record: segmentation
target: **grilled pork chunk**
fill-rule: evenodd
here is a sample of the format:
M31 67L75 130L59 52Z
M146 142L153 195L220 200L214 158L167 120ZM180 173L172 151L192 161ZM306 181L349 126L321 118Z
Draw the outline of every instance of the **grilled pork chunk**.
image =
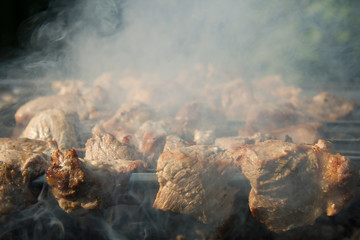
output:
M63 95L53 95L49 96L39 97L28 102L23 105L19 108L15 114L15 119L17 123L22 126L26 126L29 121L38 113L48 109L58 109L63 111L67 115L77 114L81 120L88 118L90 112L94 110L93 104L86 99L76 94L67 94Z
M51 156L54 151L58 148L57 143L54 141L48 141L36 140L25 138L0 138L0 151L14 150L19 151L28 152L43 153L47 155Z
M165 140L167 133L162 124L158 122L152 121L147 121L141 125L139 129L135 132L135 138L137 143L137 147L144 157L146 161L150 168L156 168L157 160L165 145Z
M283 140L287 138L287 137L291 138L292 142L300 144L315 144L319 138L319 137L321 130L322 124L318 122L311 122L313 123L308 123L300 125L292 126L285 128L278 129L270 131L270 135L277 139Z
M57 109L49 109L39 113L33 117L23 132L22 137L33 139L42 140L54 140L57 142L59 149L65 149L74 148L78 147L77 136L75 132L75 125L61 110Z
M69 213L79 209L101 209L110 206L119 202L119 198L125 193L126 188L126 184L132 172L143 170L148 167L143 161L139 160L141 155L132 147L118 141L108 133L103 136L89 139L86 144L86 149L85 158L80 160L75 150L57 151L53 154L51 161L51 165L47 171L46 178L56 199L63 210Z
M357 171L348 158L337 154L335 155L331 153L327 145L323 140L319 140L317 144L313 145L301 145L285 142L278 140L269 140L254 145L250 145L242 147L235 153L236 161L241 168L246 178L248 178L252 187L249 197L249 204L252 214L262 222L271 230L277 232L283 232L301 226L313 224L318 217L323 214L331 216L337 213L352 199L359 176Z
M231 120L245 120L247 117L248 111L252 106L254 104L258 104L255 98L253 89L248 83L241 79L239 79L230 82L224 85L222 93L222 107L227 118Z
M103 159L79 160L75 149L63 151L55 151L51 160L51 164L46 173L46 179L51 188L52 193L58 201L60 207L68 213L82 209L90 210L97 209L103 209L119 202L126 189L126 185L130 177L131 173L146 167L141 160L132 161L128 160L105 158Z
M50 156L49 154L56 149L56 143L36 140L24 139L17 139L1 138L0 141L0 215L6 214L23 209L37 201L37 193L32 191L29 187L29 183L34 179L45 173L45 172L49 165Z
M94 162L103 161L109 161L118 159L129 160L136 160L141 159L141 154L135 150L135 148L126 144L119 142L116 138L109 134L105 134L102 136L97 136L93 138L88 139L86 146L85 159L88 161L96 161Z
M215 145L220 147L229 151L234 151L242 146L246 145L247 144L254 144L268 140L272 138L268 135L266 135L259 133L257 133L251 136L242 136L226 137L216 138L215 143Z
M312 98L310 103L305 101L305 104L301 106L301 110L305 111L308 115L319 121L334 121L340 119L349 115L353 112L356 104L352 101L345 100L341 98L338 98L331 94L327 92L323 92L318 94Z
M147 105L140 103L134 102L129 103L124 103L120 108L111 118L104 122L101 126L102 131L114 135L117 139L121 141L123 136L125 132L130 133L134 133L142 123L146 122L145 121L153 119L154 115L152 111ZM117 137L121 135L121 139Z
M203 146L197 145L186 147L181 147L184 143L173 138L167 139L173 141L165 145L167 150L162 153L159 158L157 168L157 174L160 187L153 205L154 208L164 211L171 211L175 213L186 214L190 215L201 222L215 226L220 226L233 212L235 194L240 190L229 185L229 181L237 172L236 168L232 165L232 160L229 153L215 146Z

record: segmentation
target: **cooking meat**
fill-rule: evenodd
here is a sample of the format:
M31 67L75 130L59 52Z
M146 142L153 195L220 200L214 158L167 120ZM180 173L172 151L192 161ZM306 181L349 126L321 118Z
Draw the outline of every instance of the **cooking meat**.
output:
M183 214L187 214L204 223L219 227L233 212L235 194L240 190L229 185L229 180L238 172L233 165L231 155L227 152L215 146L203 146L194 145L194 146L175 148L170 148L161 154L158 161L157 170L157 174L160 187L155 200L153 207L160 210Z
M137 141L137 146L139 150L143 155L146 161L150 168L156 168L156 162L160 154L163 150L165 144L165 140L167 133L166 131L160 122L151 121L147 121L141 125L139 129L135 132L135 137Z
M76 135L74 122L71 122L71 119L64 114L61 110L57 109L49 109L39 113L32 118L22 134L22 137L33 139L44 140L55 140L57 143L59 148L62 149L66 148L66 149L78 147L77 135Z
M327 92L322 92L313 97L311 101L306 101L300 108L310 116L319 121L334 121L350 115L353 111L355 107L355 102L342 99L343 98L338 98L331 94Z
M17 139L1 138L0 141L0 215L7 214L24 209L37 201L37 192L32 190L29 186L29 183L36 178L44 174L49 165L50 158L49 153L56 149L56 144L53 142L48 142L36 140L24 139Z
M247 112L253 104L257 104L252 87L248 83L241 79L237 79L228 83L224 85L222 92L222 107L226 116L230 120L245 120L247 116Z
M170 79L168 81L164 81L164 79L159 80L159 76L153 76L149 74L141 76L141 83L135 87L131 87L127 92L127 101L132 102L139 102L150 105L152 109L156 111L160 114L175 114L176 112L182 104L184 98L188 98L188 94L186 90L180 85Z
M140 125L146 121L154 118L154 114L152 110L146 105L141 103L135 102L129 103L124 103L120 108L115 114L115 115L105 122L101 126L105 132L113 134L115 137L117 132L123 132L125 131L133 133L137 130Z
M36 114L48 109L58 109L63 111L67 115L77 114L81 120L88 118L90 112L94 110L94 105L84 98L78 95L74 94L66 94L64 95L55 95L39 97L28 102L20 107L15 114L15 119L17 123L22 126L26 126L27 124Z
M129 160L137 160L141 159L141 153L137 152L135 148L126 144L119 142L116 138L109 134L105 134L102 136L97 136L93 138L88 139L85 149L86 150L85 155L85 159L89 161L110 161L118 159Z
M313 224L318 217L324 213L329 216L335 215L350 201L354 194L358 179L358 172L347 157L331 153L327 145L323 140L319 140L317 144L313 145L300 145L277 140L269 140L255 145L250 145L242 147L235 153L236 161L241 168L245 177L249 179L252 188L249 197L249 204L252 214L262 222L271 230L277 232L283 232L301 226Z
M263 103L270 102L281 105L288 105L292 107L296 107L303 99L301 95L302 90L294 85L289 85L285 83L280 75L271 75L251 82L254 90L254 96L258 103Z
M313 123L308 123L300 125L292 126L285 128L284 128L273 130L269 133L272 136L276 139L285 140L287 136L291 138L292 142L302 144L300 143L311 144L315 144L316 142L319 138L321 131L322 124L318 122L311 122Z
M43 153L50 156L52 155L53 151L57 149L57 143L54 141L48 141L36 140L25 138L0 138L0 151L14 150L19 151L30 152L39 153Z
M213 144L212 139L213 132L209 131L214 131L222 126L226 119L222 112L211 108L205 104L199 101L191 101L191 102L184 104L178 112L176 116L176 121L181 129L182 135L185 139L192 140L196 138L198 144L202 144L201 142L209 144Z
M259 133L257 133L251 136L242 136L226 137L216 138L215 143L215 145L220 147L229 151L234 151L242 146L243 146L247 144L256 144L272 138L268 135Z
M182 139L176 135L168 135L166 138L166 140L163 152L168 151L174 150L180 148L186 147L188 146L195 145L193 144L188 142Z
M70 94L77 95L87 95L91 92L91 88L87 87L89 85L87 82L78 80L68 80L66 81L56 81L52 82L51 87L58 95L66 95Z
M95 79L93 84L93 88L91 98L96 99L97 104L103 109L107 109L112 111L116 111L126 99L126 92L119 83L120 79L110 72L105 72Z
M102 209L117 203L121 202L121 198L126 190L126 185L129 179L131 173L146 167L143 162L139 160L133 161L118 159L115 160L108 158L96 160L92 159L88 161L85 159L80 161L75 150L72 149L61 152L60 150L55 151L51 160L51 164L46 173L46 179L50 187L53 194L58 201L60 207L68 213L82 209L90 210L95 209Z
M176 120L184 121L188 127L192 127L192 129L208 130L212 130L224 122L225 116L220 112L215 109L211 108L205 104L198 101L193 101L183 105L180 109L176 115Z
M308 121L308 116L307 116L293 108L286 105L279 105L271 103L262 103L264 104L253 105L248 111L246 119L246 130L253 134L259 132L268 133L273 130L301 124Z

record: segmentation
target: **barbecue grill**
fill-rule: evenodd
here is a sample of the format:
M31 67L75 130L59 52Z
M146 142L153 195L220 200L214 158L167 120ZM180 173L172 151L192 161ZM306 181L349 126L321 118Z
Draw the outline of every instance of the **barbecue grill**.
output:
M151 207L159 187L155 169L149 169L145 172L131 174L128 194L124 197L125 202L103 210L84 211L69 215L62 210L49 192L44 176L32 181L31 187L40 190L38 202L32 206L21 211L5 216L0 216L0 239L7 239L155 239L175 239L241 238L251 239L266 238L270 239L305 238L312 238L327 239L359 236L360 224L358 220L360 216L360 210L357 206L360 198L356 197L350 205L337 215L332 217L320 217L314 226L304 227L280 234L272 233L252 217L247 205L247 199L250 186L247 180L240 174L231 179L231 185L238 186L245 190L238 194L236 202L237 210L230 219L223 227L214 229L197 221L190 216L158 211ZM335 151L349 157L360 168L360 125L359 118L360 110L356 109L352 116L342 120L323 122L321 138L331 141ZM0 91L4 93L11 93L15 99L6 104L1 110L0 115L1 137L8 137L12 132L16 132L16 125L13 118L15 112L18 107L35 96L45 95L49 82L41 82L17 80L0 81ZM220 134L224 136L237 135L237 130L245 124L240 121L229 121Z

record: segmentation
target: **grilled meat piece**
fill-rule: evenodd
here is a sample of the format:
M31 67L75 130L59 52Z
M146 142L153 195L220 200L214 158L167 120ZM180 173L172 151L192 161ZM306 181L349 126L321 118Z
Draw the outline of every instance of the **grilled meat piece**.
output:
M321 131L322 124L318 122L311 122L313 123L308 123L300 125L292 126L285 128L278 129L274 130L272 130L269 134L275 138L275 139L284 140L288 137L291 138L292 142L300 144L304 143L307 144L315 144L316 142L319 138L319 134Z
M308 121L309 119L307 116L293 108L286 105L281 105L270 103L264 103L260 104L254 105L248 110L248 112L246 119L246 127L247 131L253 134L259 132L268 133L273 130L301 124Z
M225 116L221 112L211 108L205 104L199 101L193 101L183 105L176 115L176 120L186 122L186 125L193 130L195 129L204 130L212 130L224 122Z
M234 155L237 163L241 168L246 178L248 178L252 187L249 197L249 204L252 214L262 222L271 230L277 232L283 232L301 226L313 224L318 217L324 213L331 216L339 212L351 199L354 195L357 182L359 177L358 172L347 157L342 156L338 154L334 155L330 153L327 145L323 140L319 140L317 144L313 145L301 145L285 142L278 140L269 140L258 144L241 147Z
M60 207L68 213L82 209L90 210L95 209L102 209L117 203L121 202L121 197L126 191L126 185L130 177L131 173L146 167L141 160L131 161L118 159L116 160L106 158L98 160L94 159L80 161L75 150L71 149L62 152L58 150L54 152L53 156L51 160L51 164L46 173L46 179L51 188L52 193L58 201Z
M242 146L246 145L247 144L256 144L272 138L268 135L263 134L259 133L257 133L251 136L242 136L228 137L216 138L215 143L215 145L220 147L229 151L234 151Z
M49 165L50 156L49 153L56 149L56 144L53 142L48 142L36 140L24 139L17 139L1 138L0 141L0 215L6 214L23 209L37 201L37 192L33 192L29 187L29 183L34 179L44 174Z
M59 149L65 149L74 148L78 147L77 136L75 132L75 125L73 121L68 117L59 109L49 109L39 113L33 117L23 132L22 137L33 139L44 140L54 140L57 142Z
M135 134L135 138L137 142L137 146L139 150L143 155L150 168L156 168L156 162L160 154L163 150L165 144L165 140L167 133L160 122L148 121L143 123Z
M164 211L171 211L175 213L186 214L190 215L201 222L215 226L220 226L233 212L235 195L240 189L230 186L228 181L238 172L233 165L231 155L226 151L222 150L215 146L202 146L194 145L194 146L175 148L171 147L160 155L157 167L157 174L160 187L153 205L154 208Z
M89 161L96 161L94 162L103 161L109 161L118 159L129 160L137 160L141 159L141 153L137 152L135 148L126 144L119 142L116 138L109 134L106 134L102 136L97 136L93 138L88 139L85 149L86 150L85 155L85 159Z
M87 119L90 112L94 110L93 104L86 99L78 95L74 94L66 94L64 95L55 95L39 97L28 102L20 107L15 114L15 119L18 125L24 126L38 113L48 109L59 109L63 111L67 115L77 114L81 120Z
M180 148L187 147L195 144L191 143L190 143L186 141L185 141L176 135L168 135L166 138L166 140L163 152L168 151L174 150Z
M306 112L310 116L319 121L334 121L340 119L349 115L353 112L356 104L352 101L345 100L341 98L338 98L331 94L327 92L322 92L313 97L311 101L307 101L302 105L300 109Z
M25 138L0 138L0 151L14 150L19 151L35 153L43 153L47 155L51 156L54 151L58 148L57 143L54 141L48 141L36 140Z
M227 118L231 120L245 120L247 116L248 112L252 105L257 103L254 94L252 87L248 83L241 79L237 79L224 85L222 93L222 107Z
M105 132L110 133L115 136L117 132L129 132L134 133L140 125L146 121L154 118L154 115L151 109L147 105L140 103L134 102L130 102L132 103L127 103L123 104L119 110L115 114L115 115L108 120L103 123L101 127Z

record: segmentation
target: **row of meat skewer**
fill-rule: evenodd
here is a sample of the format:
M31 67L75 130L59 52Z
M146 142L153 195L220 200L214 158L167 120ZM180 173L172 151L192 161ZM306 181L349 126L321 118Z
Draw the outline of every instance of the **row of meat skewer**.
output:
M332 216L341 211L355 195L359 177L358 170L348 157L334 153L330 143L318 138L322 121L336 120L350 115L356 104L324 92L311 98L303 96L300 89L284 84L278 76L262 79L251 84L239 79L222 83L205 79L208 83L201 88L185 85L179 80L172 82L158 82L154 76L117 76L106 73L90 84L82 81L65 81L52 83L54 94L35 98L18 109L15 116L17 126L10 138L0 138L0 214L5 215L26 208L37 201L37 192L30 187L32 181L45 174L51 192L62 209L69 214L106 208L124 202L131 174L145 172L149 169L156 169L159 188L153 207L158 210L190 215L199 221L217 228L222 226L236 209L234 203L237 193L248 190L230 183L235 176L243 175L251 185L248 202L252 215L274 232L282 232L299 227L313 224L320 215ZM241 121L245 123L243 127L225 136L228 121ZM197 83L201 84L204 79L200 77ZM188 101L184 105L184 95Z

